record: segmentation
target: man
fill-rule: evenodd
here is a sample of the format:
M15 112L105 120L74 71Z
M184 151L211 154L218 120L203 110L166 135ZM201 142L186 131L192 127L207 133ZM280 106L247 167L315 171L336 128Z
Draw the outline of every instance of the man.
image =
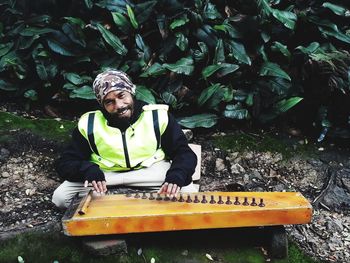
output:
M61 208L68 207L76 193L85 194L92 188L99 194L105 193L109 185L120 185L142 187L146 189L153 189L157 187L158 193L165 194L171 197L175 195L180 191L185 192L195 192L191 179L197 163L196 156L188 145L186 138L173 116L169 114L167 105L148 105L144 102L135 99L135 86L124 72L116 70L107 70L97 76L93 84L93 89L102 110L85 113L80 119L77 128L73 131L72 142L59 159L57 163L57 170L59 174L65 181L55 190L52 200L55 205ZM167 159L171 159L171 164Z

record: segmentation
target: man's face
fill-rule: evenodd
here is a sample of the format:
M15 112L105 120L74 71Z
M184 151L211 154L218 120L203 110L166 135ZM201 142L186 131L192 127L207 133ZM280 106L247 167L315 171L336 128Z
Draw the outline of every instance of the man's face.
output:
M112 91L108 93L105 97L103 101L103 106L107 112L111 114L115 119L125 120L129 120L131 117L133 113L134 107L134 101L132 96L129 92L122 90L115 90L117 91Z

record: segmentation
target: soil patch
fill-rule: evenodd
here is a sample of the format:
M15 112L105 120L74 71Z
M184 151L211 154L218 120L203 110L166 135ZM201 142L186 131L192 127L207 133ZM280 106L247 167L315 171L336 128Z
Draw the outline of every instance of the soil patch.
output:
M202 145L202 176L200 182L200 191L300 191L314 205L314 216L311 224L287 227L288 235L309 255L316 259L331 262L350 262L350 216L349 199L350 165L349 152L345 150L340 151L334 146L324 147L314 146L315 154L311 157L295 154L290 158L286 158L284 153L271 151L256 150L252 148L238 151L234 145L227 147L220 147L215 143L216 139L226 135L235 136L235 134L211 133L213 134L198 134L194 136L194 142ZM39 137L28 132L14 131L10 136L16 139L10 143L0 142L0 185L2 192L0 199L0 239L7 238L11 232L26 231L47 224L54 224L60 222L63 212L55 208L51 201L51 196L55 188L60 184L60 180L53 168L54 162L63 146L57 143ZM301 144L296 140L290 144Z

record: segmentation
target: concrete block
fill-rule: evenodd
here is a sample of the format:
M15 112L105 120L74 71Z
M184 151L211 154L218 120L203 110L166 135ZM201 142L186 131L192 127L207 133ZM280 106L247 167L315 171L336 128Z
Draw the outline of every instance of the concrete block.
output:
M92 237L85 237L83 240L83 244L86 249L92 254L99 256L105 256L115 254L122 255L127 253L127 246L126 241L112 236L96 236Z

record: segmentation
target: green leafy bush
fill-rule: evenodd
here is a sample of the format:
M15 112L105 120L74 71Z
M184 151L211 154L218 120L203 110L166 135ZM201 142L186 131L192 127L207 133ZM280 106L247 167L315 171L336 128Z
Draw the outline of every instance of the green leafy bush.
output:
M335 94L348 98L350 76L347 50L350 44L349 7L340 1L324 2L320 1L256 0L237 1L209 0L184 1L178 0L158 0L138 1L114 0L28 1L1 0L0 5L1 16L0 29L0 89L4 92L26 97L31 100L93 99L91 87L93 77L104 68L112 67L126 71L139 87L137 96L147 101L165 103L186 117L179 119L185 127L212 127L220 118L239 119L253 119L265 122L275 118L304 100L316 100L314 107L321 112L327 111L320 120L324 127L331 126L332 96L328 96L328 103L318 99L326 95ZM308 87L311 81L327 74L329 81L323 83L325 93L313 94L317 87ZM323 72L312 70L311 64L325 68ZM325 69L326 65L330 67L330 72ZM192 116L187 116L190 109Z

